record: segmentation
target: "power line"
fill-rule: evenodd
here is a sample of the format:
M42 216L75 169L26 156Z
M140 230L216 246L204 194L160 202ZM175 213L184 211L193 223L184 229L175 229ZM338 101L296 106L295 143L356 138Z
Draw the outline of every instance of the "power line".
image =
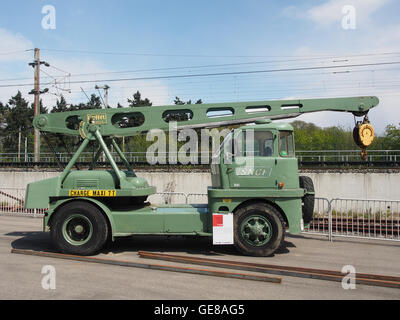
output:
M169 57L194 57L217 58L255 58L266 57L270 58L289 57L294 57L289 55L286 56L282 55L218 55L196 54L175 54L153 53L124 52L97 51L85 50L78 50L56 49L40 49L46 51L64 53L90 54L107 55L115 55L138 56L146 56ZM297 57L333 57L356 56L365 56L388 55L396 55L400 54L400 52L384 52L382 53L372 53L358 54L336 55L302 55Z
M118 71L100 72L84 73L76 74L72 75L71 73L56 67L50 65L50 67L59 71L66 74L70 77L87 76L94 75L127 73L146 72L163 71L185 69L207 68L218 67L224 67L246 65L266 64L273 63L294 62L315 60L332 59L336 58L336 59L348 57L350 56L341 56L343 57L335 56L318 56L311 56L308 58L297 58L281 60L273 60L250 62L218 64L199 65L158 68L127 70ZM352 57L364 57L368 56L389 55L400 55L400 52L388 52L384 53L373 53L359 54L349 55ZM31 78L12 78L10 79L0 79L1 82L7 81L26 80ZM52 78L57 77L66 77L64 76L51 76ZM328 61L331 62L340 62L337 60L335 61ZM22 50L17 52L23 52ZM343 60L342 62L348 60ZM28 51L33 49L29 49Z
M0 52L0 55L7 55L19 53L32 51L35 49L25 49L27 50L22 50L7 52Z
M94 83L101 82L112 82L131 81L146 80L169 79L183 78L204 77L215 76L238 75L248 74L269 73L282 72L305 71L313 70L332 69L338 68L361 67L374 66L389 65L400 64L400 61L394 61L390 62L370 63L352 64L332 66L318 66L308 67L290 68L274 69L260 70L244 71L224 72L214 73L192 74L171 75L146 77L124 78L105 79L97 80L87 80L71 81L70 84ZM0 85L0 87L11 87L32 86L32 84L23 83L25 84ZM53 84L51 83L44 83L44 85Z

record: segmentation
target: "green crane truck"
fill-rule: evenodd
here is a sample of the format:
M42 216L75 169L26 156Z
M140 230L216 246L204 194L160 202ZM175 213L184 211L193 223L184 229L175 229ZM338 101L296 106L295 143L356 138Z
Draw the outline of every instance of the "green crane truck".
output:
M265 101L172 106L97 109L45 114L34 117L33 126L43 133L47 132L62 135L80 136L82 141L60 176L27 184L25 207L47 209L43 221L43 231L50 231L53 242L61 252L82 255L93 255L103 248L106 242L115 238L136 235L186 235L223 238L220 243L233 243L241 254L260 256L269 256L283 245L285 233L298 234L312 219L314 204L314 189L312 180L307 177L299 177L297 160L295 154L293 127L289 124L270 120L295 117L304 113L330 110L351 113L356 117L364 117L363 121L358 121L353 133L356 144L362 148L364 158L366 148L373 140L373 129L367 118L368 111L379 103L378 98L373 96L342 98ZM206 128L230 125L244 124L227 135L211 166L212 185L208 189L208 204L155 204L147 202L147 197L156 193L156 188L148 185L147 181L134 173L131 165L120 149L115 139L155 129L167 130L171 119L177 120L177 129L190 128ZM99 147L88 170L71 170L91 141L97 141ZM104 152L113 170L94 170L99 157ZM238 147L234 137L239 134L252 137L239 140L243 150L254 150L237 154L229 145ZM127 170L120 170L110 151L111 144L126 166ZM225 161L228 155L232 161Z

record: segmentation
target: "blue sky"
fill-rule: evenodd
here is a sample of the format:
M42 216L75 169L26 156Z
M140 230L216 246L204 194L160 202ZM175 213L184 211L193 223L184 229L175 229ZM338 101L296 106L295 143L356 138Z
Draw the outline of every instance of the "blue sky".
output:
M81 91L81 86L88 94L98 93L93 86L106 84L102 81L70 85L68 81L147 77L184 74L227 72L310 67L400 61L400 2L393 0L257 1L222 0L214 1L185 1L181 0L151 1L16 1L2 2L0 14L0 79L24 79L0 81L0 85L30 83L34 72L26 65L33 58L33 52L19 52L36 47L41 48L41 58L58 69L43 67L42 81L54 81L48 75L56 78L54 85L48 85L51 93L42 96L45 106L50 107L62 93L69 103L83 102L87 99ZM388 123L400 123L400 111L398 105L400 79L399 64L390 66L344 67L336 70L339 74L328 70L304 72L285 72L191 78L110 82L110 105L126 104L126 99L138 89L155 104L171 104L176 95L185 100L202 98L204 102L212 102L365 95L377 95L381 101L380 106L371 112L370 119L381 133ZM312 121L321 126L338 125L353 126L352 115L325 112L301 116L299 120ZM48 30L42 29L42 8L46 5L53 5L56 11L56 29ZM355 8L356 29L344 29L342 25L343 14L342 9L346 4ZM0 101L4 102L19 89L29 99L30 86L0 88ZM179 69L148 71L136 70L183 67ZM115 54L99 54L106 52ZM132 71L121 73L111 72Z

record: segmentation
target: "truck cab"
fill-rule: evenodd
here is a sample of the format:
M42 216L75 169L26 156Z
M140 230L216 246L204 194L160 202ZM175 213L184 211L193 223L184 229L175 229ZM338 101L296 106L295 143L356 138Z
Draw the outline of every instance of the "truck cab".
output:
M272 123L268 120L260 121L253 125L247 125L233 131L227 136L220 148L218 154L213 157L213 162L211 166L212 188L240 189L249 189L269 188L273 189L292 188L298 188L299 184L297 159L295 157L295 153L293 127L289 124L285 123Z

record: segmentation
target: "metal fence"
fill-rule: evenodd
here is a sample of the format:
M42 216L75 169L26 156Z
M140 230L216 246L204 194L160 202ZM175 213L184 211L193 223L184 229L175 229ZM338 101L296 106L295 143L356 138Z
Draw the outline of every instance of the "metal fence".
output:
M329 225L324 222L329 221L330 209L330 201L325 198L315 198L314 211L313 219L311 222L309 227L305 229L304 233L316 234L329 235Z
M43 216L45 209L25 209L24 206L25 192L25 188L0 187L0 214L14 214L29 215L38 216Z
M296 156L301 163L308 162L349 162L360 161L360 150L296 150ZM157 162L157 157L162 156L168 162L172 159L177 163L177 153L172 154L165 152L154 157L147 157L145 152L125 152L124 154L129 161L133 163L145 163L149 162L153 163ZM396 163L400 161L400 150L368 150L368 161L378 161L390 163ZM34 162L34 153L21 154L15 153L0 153L0 163L27 163ZM207 152L196 152L191 155L190 163L210 163L212 155L211 151ZM50 163L56 162L53 154L48 152L41 152L39 162ZM83 152L77 162L91 162L94 155L93 152ZM66 153L57 153L61 162L69 162L70 156ZM117 162L122 161L116 152L110 151ZM104 156L100 161L106 161Z
M355 162L360 161L360 150L307 150L305 151L296 151L296 156L300 162L304 163L305 162ZM380 161L390 163L396 163L400 161L400 150L368 150L367 161L376 162Z
M314 215L313 219L310 224L302 233L327 236L330 241L335 237L343 237L384 240L400 241L400 200L360 199L349 199L339 198L330 200L326 198L315 198ZM0 187L0 214L14 214L27 215L41 217L47 209L24 209L25 188ZM173 204L180 203L207 203L207 194L203 193L160 192L148 197L149 201L155 203Z

